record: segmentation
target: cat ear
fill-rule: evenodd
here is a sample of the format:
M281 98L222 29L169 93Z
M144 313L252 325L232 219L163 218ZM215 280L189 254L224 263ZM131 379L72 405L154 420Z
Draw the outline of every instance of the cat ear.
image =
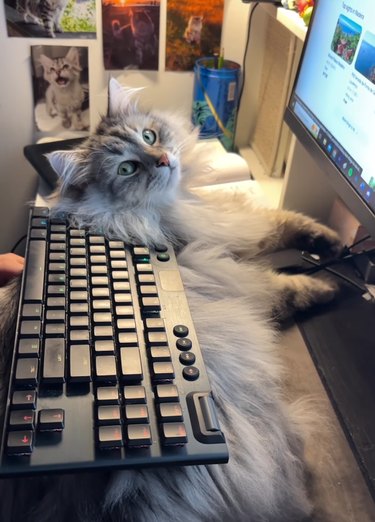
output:
M83 70L82 69L80 65L80 58L78 49L74 47L71 47L67 53L65 57L71 64L79 70Z
M50 66L53 62L53 60L45 55L43 54L41 54L39 58L39 60L43 67L46 68Z
M60 183L62 193L69 185L74 185L76 186L81 185L86 174L84 166L84 156L83 151L77 150L63 151L55 151L45 155L54 170L57 173Z
M130 109L128 108L133 108L136 106L136 102L134 99L135 94L143 89L142 87L138 88L132 88L126 87L122 85L114 78L110 78L108 89L108 116L112 117L120 113L124 113Z

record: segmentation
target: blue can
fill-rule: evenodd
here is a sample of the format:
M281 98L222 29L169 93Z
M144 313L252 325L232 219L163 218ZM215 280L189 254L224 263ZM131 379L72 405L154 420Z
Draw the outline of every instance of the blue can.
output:
M205 57L196 61L194 69L194 84L192 118L193 123L200 128L200 138L207 138L219 137L228 150L232 150L234 143L234 135L237 111L241 66L231 60L218 60L215 58Z

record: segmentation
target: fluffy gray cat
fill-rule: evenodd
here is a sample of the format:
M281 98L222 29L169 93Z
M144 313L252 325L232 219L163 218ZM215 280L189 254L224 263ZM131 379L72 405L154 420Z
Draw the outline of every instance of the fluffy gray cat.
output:
M216 401L221 426L226 436L230 454L229 464L58 476L3 481L0 485L0 517L1 521L108 522L275 522L308 520L313 511L306 489L302 439L293 409L284 401L281 390L281 369L271 317L284 318L295 311L332 298L336 289L331 283L301 275L290 276L277 274L261 265L261 255L283 247L296 247L328 255L337 254L341 248L335 232L302 215L290 212L253 208L249 199L217 191L201 200L188 188L200 163L190 155L196 134L188 123L173 115L137 108L134 90L127 90L111 79L109 115L102 119L95 132L77 150L52 153L48 158L61 179L53 213L68 212L73 223L129 241L151 245L168 240L174 243L192 314Z

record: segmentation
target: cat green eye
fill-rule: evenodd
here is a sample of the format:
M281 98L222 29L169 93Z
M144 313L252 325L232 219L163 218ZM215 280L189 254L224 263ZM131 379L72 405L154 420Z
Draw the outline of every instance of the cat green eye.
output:
M144 140L148 145L152 145L156 142L157 136L155 132L153 130L149 129L144 129L142 133L142 136Z
M137 171L137 163L133 161L124 161L119 165L118 170L118 175L130 177L131 176Z

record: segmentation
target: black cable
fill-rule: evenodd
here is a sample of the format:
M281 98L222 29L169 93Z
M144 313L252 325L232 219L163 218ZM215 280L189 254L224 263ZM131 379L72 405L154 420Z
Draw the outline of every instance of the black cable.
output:
M17 248L20 244L20 243L26 239L27 235L26 234L20 238L15 244L12 248L11 251L11 253L14 253Z
M316 266L311 270L307 270L302 273L310 275L319 271L324 270L344 280L364 292L367 292L367 288L365 286L358 283L347 276L331 268L327 265L320 264L319 261L316 261L312 258L307 258L302 255L302 258L306 261ZM347 259L345 258L339 259L334 260L329 260L334 263L334 262L339 263ZM356 254L353 254L347 257L350 259L356 256Z
M247 30L246 44L242 62L242 77L241 86L239 94L237 106L237 111L239 115L240 112L240 107L244 89L246 73L246 58L248 50L250 40L252 20L253 16L255 10L259 4L259 2L255 2L250 11L248 23ZM237 126L238 119L237 117L236 128Z
M345 248L350 251L353 248L359 244L369 239L371 239L371 235L369 234L367 235L353 243L353 244Z

